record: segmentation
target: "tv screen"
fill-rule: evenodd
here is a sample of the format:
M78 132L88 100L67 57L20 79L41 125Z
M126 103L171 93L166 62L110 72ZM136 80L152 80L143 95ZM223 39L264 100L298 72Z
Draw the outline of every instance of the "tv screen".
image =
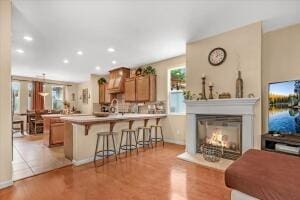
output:
M300 134L300 117L299 113L300 107L300 80L293 81L289 81L274 83L269 83L269 120L268 122L269 132L277 132L285 134Z

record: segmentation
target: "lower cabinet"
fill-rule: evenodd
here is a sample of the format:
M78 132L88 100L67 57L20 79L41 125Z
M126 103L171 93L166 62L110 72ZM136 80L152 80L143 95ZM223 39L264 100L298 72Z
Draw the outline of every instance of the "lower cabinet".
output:
M125 101L130 102L147 102L156 101L156 76L154 75L147 75L145 76L141 76L133 78L126 79L125 84Z

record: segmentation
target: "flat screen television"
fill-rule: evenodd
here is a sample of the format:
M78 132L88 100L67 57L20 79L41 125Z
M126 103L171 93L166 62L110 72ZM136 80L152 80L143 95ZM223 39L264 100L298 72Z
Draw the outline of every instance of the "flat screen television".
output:
M288 81L273 83L269 83L269 117L268 121L269 133L292 134L300 134L300 114L299 116L300 108L300 80L291 80L293 81Z

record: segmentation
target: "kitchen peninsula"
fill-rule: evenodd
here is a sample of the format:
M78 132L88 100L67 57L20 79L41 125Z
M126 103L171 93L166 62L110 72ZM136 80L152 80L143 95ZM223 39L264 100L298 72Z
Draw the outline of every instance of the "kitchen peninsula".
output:
M43 141L44 145L50 148L52 147L61 146L64 144L64 124L62 120L59 118L66 116L84 116L87 114L68 114L70 115L64 114L44 114L46 115L42 115L43 121Z
M130 128L136 128L140 126L148 126L157 124L161 121L159 120L167 117L167 114L123 114L125 115L117 114L112 114L107 117L96 117L92 115L86 116L74 116L64 117L60 118L64 121L64 127L65 129L64 134L65 142L64 146L65 150L65 155L68 159L72 160L74 165L79 165L87 163L92 161L95 149L96 144L97 132L106 131L112 131L120 133L121 129ZM119 146L119 135L116 135L116 142Z

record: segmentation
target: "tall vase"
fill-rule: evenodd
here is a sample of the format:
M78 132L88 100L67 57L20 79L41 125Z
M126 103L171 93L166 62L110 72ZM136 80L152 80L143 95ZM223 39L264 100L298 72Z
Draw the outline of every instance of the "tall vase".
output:
M236 81L236 98L243 98L243 80L241 76L241 71L238 71L238 77Z

